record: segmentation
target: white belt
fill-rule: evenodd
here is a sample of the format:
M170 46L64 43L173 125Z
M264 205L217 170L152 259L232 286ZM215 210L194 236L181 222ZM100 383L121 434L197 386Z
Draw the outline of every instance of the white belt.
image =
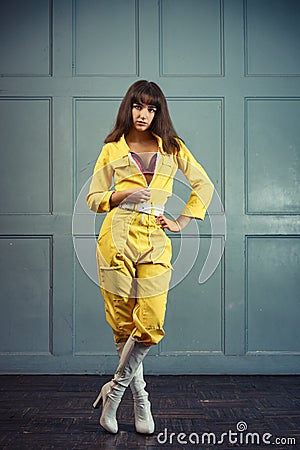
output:
M156 215L154 216L158 216L164 213L164 206L152 205L148 203L139 203L127 202L123 202L118 205L123 209L130 210L142 213Z

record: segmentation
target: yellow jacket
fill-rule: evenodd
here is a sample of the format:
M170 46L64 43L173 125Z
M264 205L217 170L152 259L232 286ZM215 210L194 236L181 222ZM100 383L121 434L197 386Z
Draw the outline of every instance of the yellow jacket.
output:
M195 159L183 142L179 140L180 148L179 152L172 154L164 152L162 144L162 140L159 136L154 135L158 143L159 158L158 158L154 175L149 186L151 193L150 204L157 206L164 206L167 200L172 194L173 180L178 168L181 170L187 179L192 189L189 200L182 212L183 215L203 220L208 206L211 200L214 188L212 183L203 168ZM130 150L123 135L118 142L112 142L104 145L95 166L89 192L87 196L87 203L90 209L98 213L111 211L110 198L114 191L120 191L135 187L139 187L143 188L148 187L144 176L134 162L128 157Z

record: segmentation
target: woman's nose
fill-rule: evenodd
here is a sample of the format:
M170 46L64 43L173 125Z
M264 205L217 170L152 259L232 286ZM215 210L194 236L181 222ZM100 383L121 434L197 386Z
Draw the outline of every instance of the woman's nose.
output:
M140 113L141 118L146 118L147 116L148 111L147 108L143 108Z

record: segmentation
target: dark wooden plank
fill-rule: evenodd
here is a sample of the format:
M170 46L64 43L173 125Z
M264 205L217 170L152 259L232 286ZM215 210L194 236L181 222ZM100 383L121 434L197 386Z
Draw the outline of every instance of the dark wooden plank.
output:
M300 376L146 376L156 425L156 430L153 436L143 436L136 433L134 427L133 404L130 390L127 390L118 411L118 416L120 432L114 436L107 433L99 425L99 410L93 410L92 403L102 384L109 380L109 376L51 375L36 376L6 375L0 377L0 448L4 450L14 450L83 449L127 449L156 450L160 448L184 449L191 448L213 448L206 441L198 446L193 444L179 444L177 438L179 433L186 433L186 439L196 433L201 438L204 433L214 433L218 438L229 430L236 431L237 424L242 421L246 423L247 429L244 433L270 433L273 437L296 438L296 445L272 445L275 449L300 448ZM218 448L233 448L238 445L226 442ZM265 447L254 443L243 446L252 449ZM166 442L162 442L166 435Z

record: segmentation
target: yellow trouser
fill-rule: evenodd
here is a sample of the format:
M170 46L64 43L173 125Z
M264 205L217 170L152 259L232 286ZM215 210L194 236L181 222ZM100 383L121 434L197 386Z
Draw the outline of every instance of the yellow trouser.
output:
M130 335L134 338L148 345L157 344L164 336L163 326L166 308L168 288L171 276L171 245L170 240L165 233L155 222L155 216L125 210L115 207L106 217L102 226L97 245L97 259L99 279L105 306L106 319L113 331L116 343L126 341Z

